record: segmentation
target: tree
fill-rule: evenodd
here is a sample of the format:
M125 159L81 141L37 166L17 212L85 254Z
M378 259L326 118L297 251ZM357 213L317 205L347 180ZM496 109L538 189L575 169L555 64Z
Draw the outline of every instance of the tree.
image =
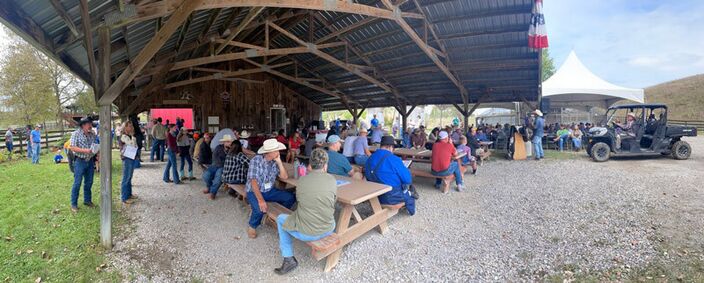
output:
M31 124L39 122L43 122L52 117L54 107L52 98L51 79L42 67L41 57L38 51L26 42L20 41L16 41L7 48L6 53L2 61L0 76L0 90L3 94L3 108L7 109L8 120L16 122L21 121L26 124Z
M51 88L52 86L55 102L55 114L62 133L64 132L64 126L63 117L64 107L76 99L80 94L85 93L86 86L82 81L52 60L42 55L44 63L42 67L47 73L51 79ZM94 100L93 103L95 105Z
M75 106L76 112L81 114L88 115L94 114L99 112L99 108L96 103L94 95L91 89L85 89L84 91L80 92L77 96L73 105Z
M549 53L548 48L544 48L546 49L542 49L542 59L541 66L542 70L541 77L541 82L545 81L555 73L555 69L554 62L553 58L551 57Z

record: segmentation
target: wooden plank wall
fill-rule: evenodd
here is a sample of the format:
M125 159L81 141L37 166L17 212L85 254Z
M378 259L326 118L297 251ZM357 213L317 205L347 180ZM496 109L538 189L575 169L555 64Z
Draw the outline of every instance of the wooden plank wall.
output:
M145 101L144 105L140 106L138 111L146 111L150 108L194 108L194 126L202 130L207 130L207 116L218 116L220 121L220 128L231 128L240 129L246 127L254 127L254 133L269 132L269 116L270 108L276 104L283 105L289 122L287 132L291 131L302 116L306 124L314 120L319 120L321 113L321 109L318 105L293 91L267 74L261 73L241 77L245 79L259 81L263 83L254 83L242 81L233 81L213 80L181 87L164 90ZM192 99L188 100L181 99L185 93L190 93ZM220 96L224 91L230 94L224 98Z

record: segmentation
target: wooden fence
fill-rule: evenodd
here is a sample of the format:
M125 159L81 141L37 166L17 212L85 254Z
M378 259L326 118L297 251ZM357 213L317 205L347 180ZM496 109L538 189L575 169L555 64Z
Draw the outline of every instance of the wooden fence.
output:
M63 136L61 131L42 131L43 138L41 142L42 144L42 148L48 149L51 146L55 146L57 141L61 140ZM14 131L15 133L13 137L13 151L18 152L22 152L26 151L27 145L26 137L24 133L25 129L23 128ZM6 144L4 138L4 133L8 130L3 128L0 132L3 136L3 141L0 145L0 150L6 149ZM66 129L64 132L66 135L71 133L76 129ZM19 132L23 132L20 134Z
M674 124L688 126L696 127L698 132L700 132L704 130L704 121L690 120L668 120L668 124Z

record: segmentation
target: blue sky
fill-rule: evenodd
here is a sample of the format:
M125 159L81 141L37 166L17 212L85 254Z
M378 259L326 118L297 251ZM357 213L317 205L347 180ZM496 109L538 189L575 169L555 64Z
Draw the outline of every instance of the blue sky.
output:
M556 69L560 66L571 50L575 51L584 64L597 75L610 82L621 86L643 88L660 83L692 75L704 73L704 0L672 0L668 1L640 0L544 0L544 10L551 54L555 61Z

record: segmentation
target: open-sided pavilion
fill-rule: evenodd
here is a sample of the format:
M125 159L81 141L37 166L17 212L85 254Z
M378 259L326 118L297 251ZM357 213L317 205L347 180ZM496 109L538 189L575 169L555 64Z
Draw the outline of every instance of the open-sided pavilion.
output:
M111 125L111 105L116 104L123 118L156 107L188 107L194 109L197 128L204 128L208 116L218 116L220 122L234 128L250 125L262 130L270 118L265 111L274 105L286 108L288 121L317 120L323 110L349 110L357 120L366 107L394 107L400 112L405 129L406 119L417 104L453 104L467 119L481 103L522 102L538 102L540 95L540 53L528 48L528 33L534 0L170 0L6 0L0 6L0 20L41 51L64 66L94 88L102 125ZM108 247L112 247L111 214L111 143L102 143L100 159L101 197L101 242ZM101 127L99 135L104 140L110 139L110 127Z

